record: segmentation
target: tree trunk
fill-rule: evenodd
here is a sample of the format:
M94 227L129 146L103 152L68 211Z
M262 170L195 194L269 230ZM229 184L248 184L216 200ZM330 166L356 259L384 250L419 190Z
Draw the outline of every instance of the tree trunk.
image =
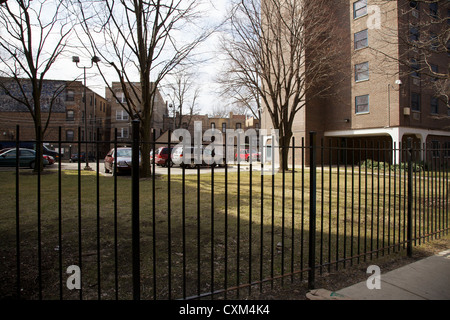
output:
M290 143L292 137L292 133L288 133L283 136L279 137L279 160L280 170L288 170L289 159Z

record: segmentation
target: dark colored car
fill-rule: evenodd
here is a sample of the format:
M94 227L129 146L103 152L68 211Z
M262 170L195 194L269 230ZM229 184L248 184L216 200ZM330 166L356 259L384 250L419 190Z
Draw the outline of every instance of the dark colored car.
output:
M166 167L174 165L171 159L171 156L173 149L174 148L164 147L160 147L162 148L158 148L156 152L155 161L156 165Z
M85 152L79 152L81 153L76 153L72 154L69 161L72 162L78 162L78 159L80 159L80 162L85 162L86 160L86 156ZM88 153L88 160L91 161L96 161L96 159L94 155L90 153Z
M34 150L21 148L19 150L19 167L28 167L33 168L35 167L36 153ZM11 149L4 151L0 154L0 166L8 167L12 167L16 166L17 152L17 148L11 148ZM44 166L49 164L47 157L44 154L43 158L43 162Z
M43 155L45 155L52 156L57 162L61 158L61 154L52 149L47 145L43 144ZM14 141L1 141L0 144L0 149L9 148L16 148L16 142ZM30 149L35 150L36 143L34 142L20 142L19 144L19 148Z
M126 147L117 148L117 156L115 153L116 149L114 148L109 151L106 156L104 162L104 169L106 174L110 172L114 174L114 166L117 161L116 168L117 166L117 173L126 172L131 172L132 166L132 148ZM141 166L141 154L139 157L140 164Z

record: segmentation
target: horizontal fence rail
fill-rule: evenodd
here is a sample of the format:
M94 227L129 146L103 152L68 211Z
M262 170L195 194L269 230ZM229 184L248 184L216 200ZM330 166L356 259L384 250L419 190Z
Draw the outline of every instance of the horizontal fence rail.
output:
M150 177L140 177L139 152L145 144L154 151L159 144L154 141L140 141L138 133L138 123L133 123L134 140L128 141L134 154L130 174L117 175L117 160L111 170L113 174L105 173L102 150L106 142L64 141L60 129L58 141L45 141L59 150L69 144L82 151L86 146L96 154L88 169L80 158L69 170L61 160L42 171L22 168L17 160L14 168L0 170L2 195L1 256L2 283L0 296L21 299L141 299L150 300L183 299L240 299L270 291L276 286L306 280L310 289L315 287L315 278L327 272L344 269L359 263L398 253L411 254L412 247L437 238L449 230L448 189L449 150L410 142L398 145L383 142L318 140L315 134L311 132L309 144L293 139L289 147L288 167L280 169L262 161L237 161L223 167L197 165L193 168L170 166L159 168L154 157L150 161ZM124 143L116 138L106 144L117 151ZM21 141L18 126L16 137L17 147ZM175 147L169 141L166 147Z

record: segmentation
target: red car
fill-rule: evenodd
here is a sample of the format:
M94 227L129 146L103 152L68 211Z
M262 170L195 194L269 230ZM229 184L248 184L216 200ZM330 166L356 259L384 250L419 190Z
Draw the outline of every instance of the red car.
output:
M155 161L156 165L165 167L174 165L171 159L171 155L173 148L164 147L160 147L156 152Z

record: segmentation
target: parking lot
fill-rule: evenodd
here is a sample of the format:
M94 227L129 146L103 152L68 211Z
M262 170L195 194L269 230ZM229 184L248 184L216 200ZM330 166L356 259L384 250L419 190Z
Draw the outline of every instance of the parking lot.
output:
M78 163L62 162L61 165L61 170L78 170ZM183 169L179 166L174 165L170 169L170 175L182 175ZM103 159L99 163L99 173L103 176L108 177L112 177L113 175L109 173L105 173ZM156 166L156 175L168 175L168 168L166 167ZM250 166L248 162L243 162L240 166L240 170L245 172L250 170ZM207 174L211 173L211 167L202 166L200 169L200 174ZM238 164L228 165L228 172L237 172L238 168ZM59 167L58 162L50 166L46 166L44 170L58 170ZM186 168L185 170L185 174L197 174L197 168L192 169ZM252 169L254 171L260 171L260 162L254 162ZM220 173L226 172L224 167L215 167L213 172ZM97 167L97 162L89 162L89 167L93 170L91 171L96 171ZM0 167L0 171L13 171L16 169L13 167ZM84 170L85 166L84 161L81 165L81 170ZM26 168L20 168L20 170L30 170L32 169Z

